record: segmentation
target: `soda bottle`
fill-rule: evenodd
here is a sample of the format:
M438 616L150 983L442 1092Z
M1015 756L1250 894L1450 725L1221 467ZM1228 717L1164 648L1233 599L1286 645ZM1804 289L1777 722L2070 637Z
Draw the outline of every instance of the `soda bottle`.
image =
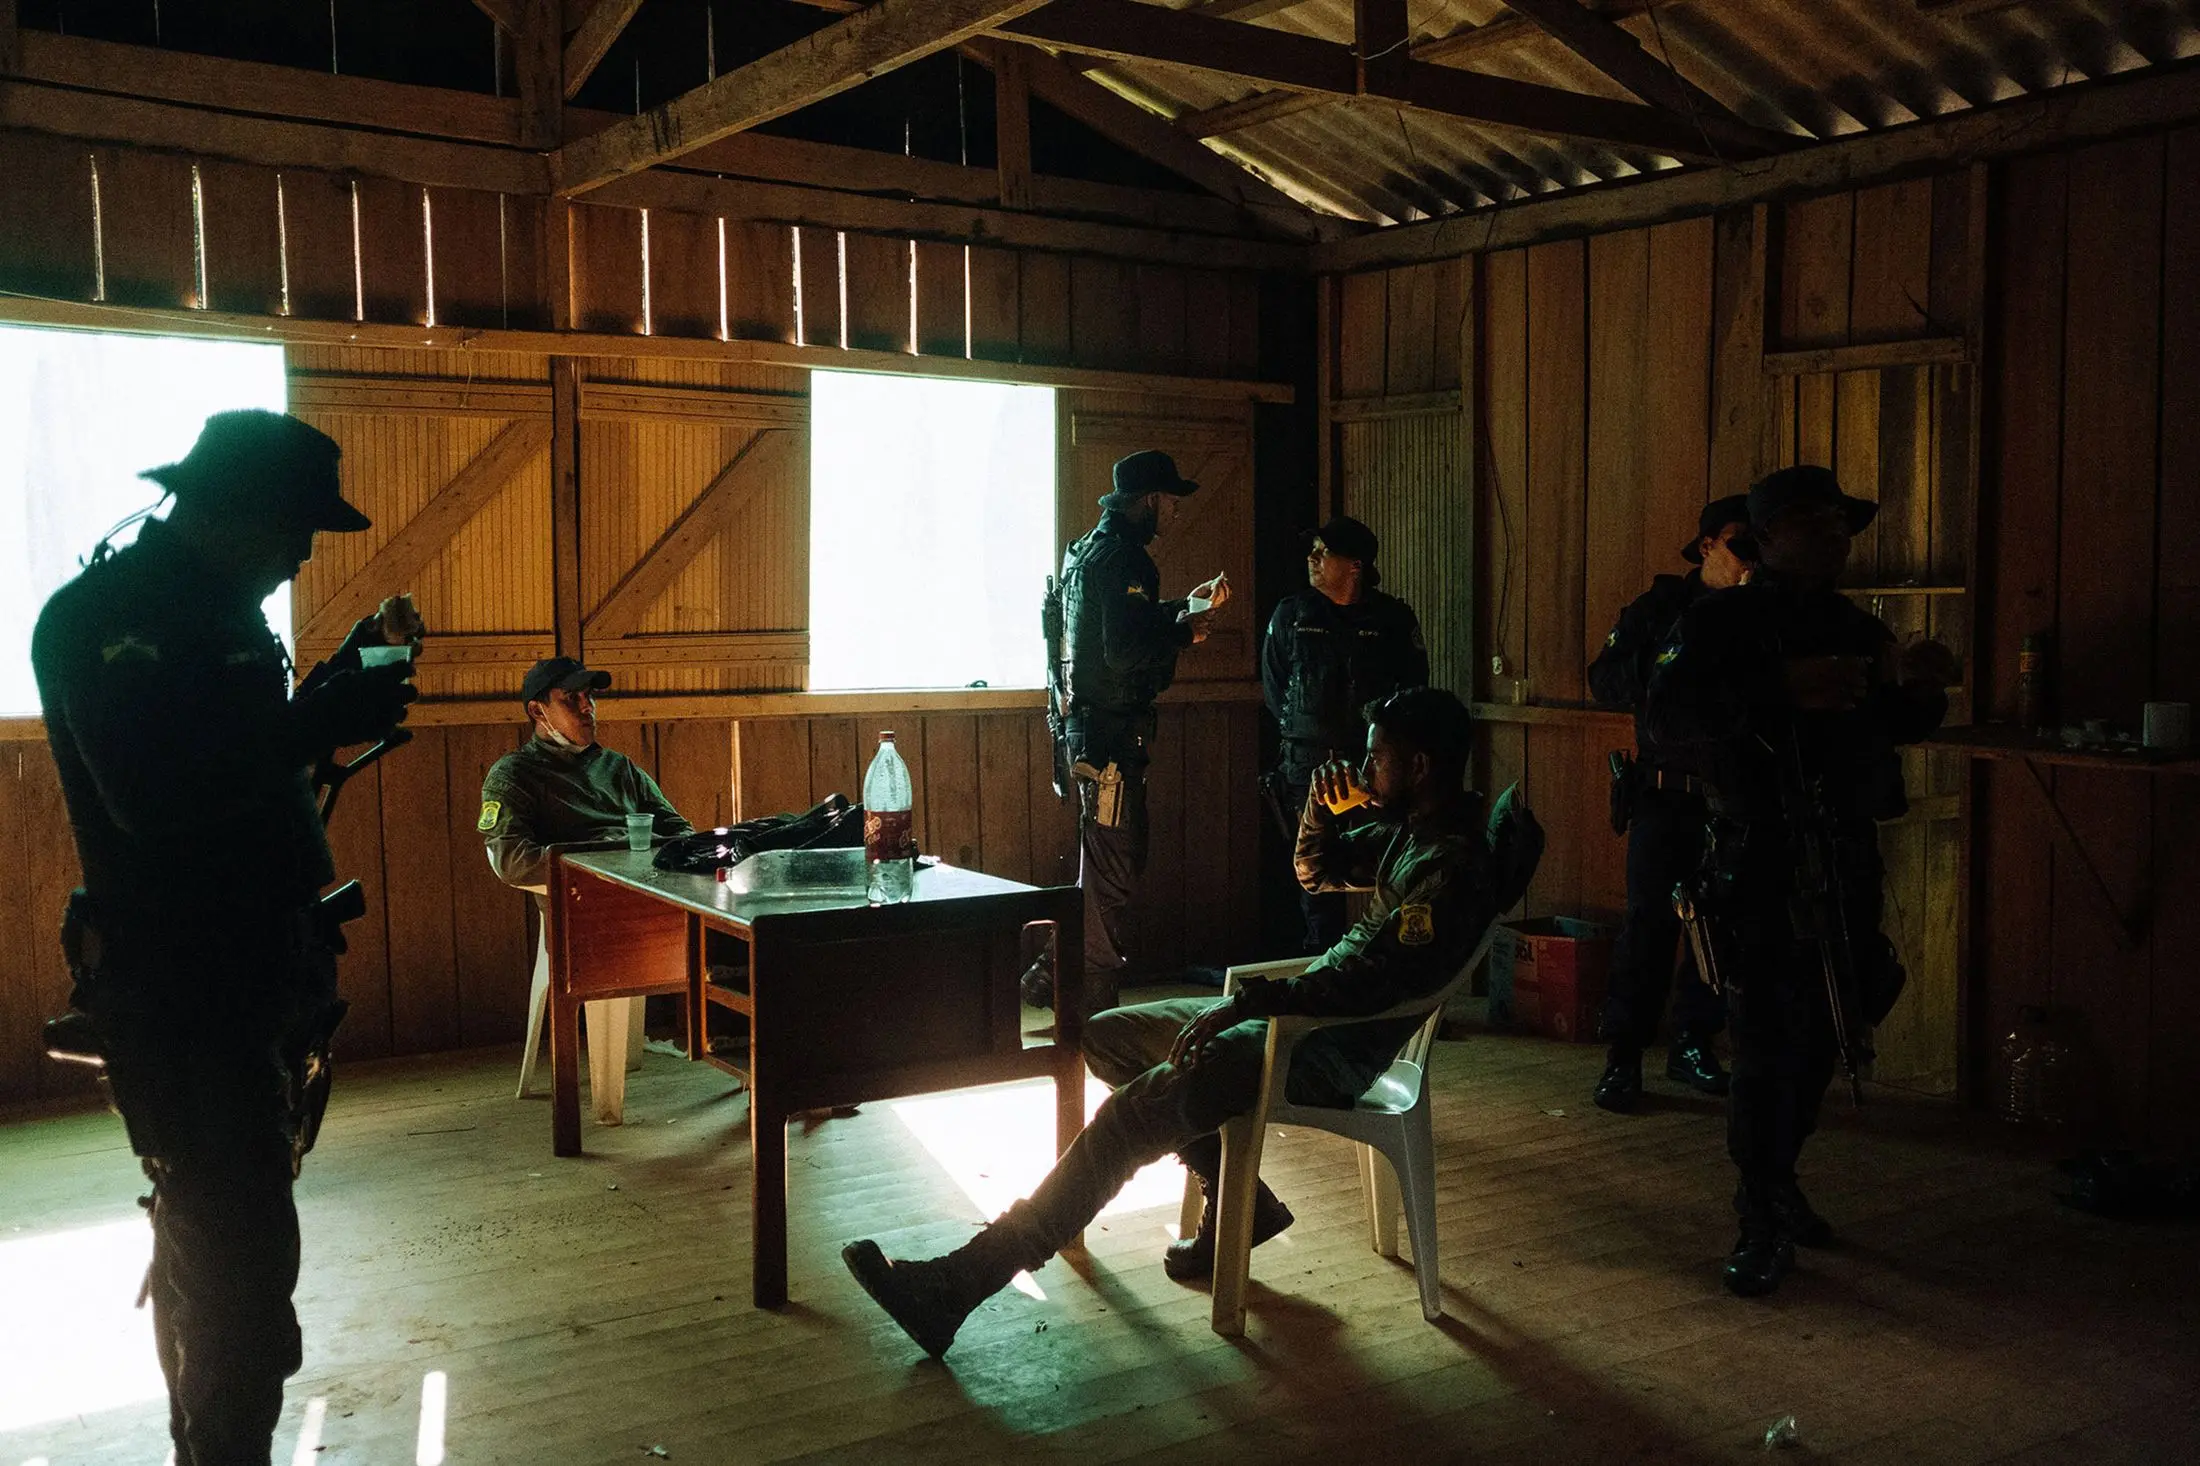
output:
M868 898L874 905L909 901L913 890L912 783L908 769L898 752L892 730L879 734L879 746L863 781L865 847L868 876Z

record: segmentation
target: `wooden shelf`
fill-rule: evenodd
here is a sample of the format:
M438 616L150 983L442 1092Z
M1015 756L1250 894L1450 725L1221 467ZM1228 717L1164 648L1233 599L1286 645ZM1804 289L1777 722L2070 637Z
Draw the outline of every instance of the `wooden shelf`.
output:
M1809 375L1965 362L1969 356L1969 342L1962 336L1938 336L1906 340L1765 352L1762 361L1764 374L1774 377Z
M2036 764L2131 771L2191 774L2200 773L2200 750L2143 748L2135 745L2071 748L2056 739L2004 725L1975 725L1944 729L1918 747L1963 753L1972 757L1997 760L2020 760Z
M1473 714L1480 721L1503 724L1617 729L1632 734L1633 718L1631 713L1584 704L1531 702L1527 704L1476 702L1469 705Z

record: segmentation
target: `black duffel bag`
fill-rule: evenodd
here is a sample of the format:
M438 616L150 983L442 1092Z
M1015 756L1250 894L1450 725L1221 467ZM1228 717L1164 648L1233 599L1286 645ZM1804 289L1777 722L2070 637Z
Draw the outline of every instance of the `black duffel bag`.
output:
M653 864L658 869L677 873L706 874L737 865L755 853L771 850L849 848L863 846L864 809L836 792L805 812L770 815L669 840L656 848Z

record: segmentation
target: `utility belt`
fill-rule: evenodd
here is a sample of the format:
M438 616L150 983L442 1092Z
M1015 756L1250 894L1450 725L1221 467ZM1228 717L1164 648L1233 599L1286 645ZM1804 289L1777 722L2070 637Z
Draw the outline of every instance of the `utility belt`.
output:
M1633 822L1637 799L1646 792L1659 791L1682 793L1709 800L1712 795L1711 786L1698 776L1687 772L1646 763L1623 750L1615 750L1609 756L1611 783L1609 797L1609 818L1615 834L1625 835Z

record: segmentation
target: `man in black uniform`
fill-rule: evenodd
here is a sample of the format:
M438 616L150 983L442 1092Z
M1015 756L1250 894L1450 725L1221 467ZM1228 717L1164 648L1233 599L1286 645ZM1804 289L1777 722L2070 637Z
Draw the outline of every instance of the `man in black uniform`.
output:
M595 694L611 686L611 674L590 669L574 658L559 656L539 660L523 678L520 694L535 734L523 747L500 758L485 775L477 824L492 870L503 883L531 893L545 922L551 845L624 839L628 814L649 813L654 837L679 837L693 832L648 773L596 740ZM598 1123L622 1123L625 1068L641 1041L636 1020L642 1000L610 999L584 1004L590 1039L591 1096ZM532 1075L543 1006L532 998L518 1095L525 1098ZM546 991L547 950L538 948L538 987Z
M1063 620L1061 681L1064 695L1064 736L1079 801L1080 883L1084 892L1084 967L1088 1011L1112 1006L1119 976L1128 962L1123 918L1147 852L1146 774L1158 695L1172 682L1179 651L1206 638L1212 612L1228 599L1231 587L1221 575L1194 589L1187 600L1162 601L1158 569L1146 547L1166 529L1178 500L1196 491L1166 453L1147 449L1116 462L1098 526L1066 549L1059 583ZM1051 975L1043 957L1023 983L1027 1000L1051 997Z
M1698 536L1681 552L1696 568L1684 576L1662 575L1625 609L1587 672L1592 695L1604 706L1634 709L1637 757L1616 776L1615 824L1625 817L1627 841L1627 903L1624 923L1616 944L1600 1035L1611 1047L1592 1101L1609 1112L1634 1112L1642 1094L1642 1052L1656 1037L1682 931L1671 900L1675 883L1698 872L1704 852L1705 809L1700 775L1683 750L1665 750L1649 735L1642 698L1655 658L1683 612L1707 592L1743 584L1753 566L1736 551L1735 541L1747 529L1748 496L1735 494L1709 503L1700 514ZM1667 1077L1709 1094L1726 1094L1728 1081L1709 1045L1725 1024L1724 1004L1697 970L1693 955L1683 948L1674 1009L1675 1030L1666 1065Z
M1770 1293L1792 1265L1795 1245L1826 1246L1833 1234L1797 1185L1796 1164L1839 1058L1821 949L1797 909L1806 852L1799 829L1831 829L1829 912L1838 912L1853 959L1840 1010L1853 1039L1885 1017L1901 988L1902 970L1880 929L1882 873L1874 821L1898 816L1905 807L1897 745L1926 737L1946 714L1945 688L1959 676L1953 654L1936 642L1898 646L1886 626L1835 590L1854 534L1868 524L1878 506L1843 495L1831 471L1806 465L1772 473L1752 488L1748 507L1763 566L1747 586L1706 597L1688 610L1658 661L1648 692L1649 724L1659 746L1692 749L1709 778L1714 877L1705 899L1722 940L1735 1069L1729 1100L1729 1150L1740 1174L1735 1199L1741 1233L1725 1267L1726 1286L1743 1297Z
M292 1182L316 1118L303 1101L303 1065L338 1017L332 931L314 905L334 871L313 791L313 769L337 747L380 740L398 725L413 694L407 665L361 669L358 647L379 637L371 617L291 696L288 660L259 607L309 557L315 531L361 531L370 521L340 497L337 444L297 419L252 410L214 415L185 460L147 472L177 500L167 519L148 521L130 547L106 551L48 601L33 636L33 667L85 878L64 922L78 1009L90 1016L132 1147L153 1181L154 1256L148 1282L178 1466L268 1462L285 1380L302 1362L293 1294L300 1260Z
M1141 1167L1174 1150L1208 1193L1199 1233L1169 1246L1163 1261L1169 1277L1185 1282L1212 1275L1220 1124L1252 1107L1264 1064L1269 1016L1286 1014L1369 1015L1444 988L1474 951L1495 915L1524 893L1542 842L1532 817L1506 797L1492 820L1481 795L1464 789L1473 726L1467 709L1446 690L1418 688L1396 694L1372 710L1359 782L1372 806L1335 817L1321 798L1307 802L1299 840L1301 877L1311 884L1371 891L1368 910L1341 940L1298 977L1245 982L1230 997L1167 1000L1107 1011L1088 1024L1082 1045L1093 1070L1117 1088L1039 1186L953 1254L923 1261L893 1261L870 1239L845 1246L843 1259L864 1290L929 1354L943 1355L969 1313L1023 1270L1036 1269L1089 1223ZM1326 1028L1298 1046L1285 1085L1293 1103L1349 1107L1387 1069L1420 1020L1406 1017ZM1291 1224L1291 1213L1263 1185L1257 1192L1252 1237L1256 1245ZM1351 766L1338 761L1316 772L1316 791L1335 797L1351 784Z
M1333 518L1310 539L1307 557L1308 587L1283 598L1271 617L1263 649L1262 670L1265 702L1281 729L1280 762L1273 784L1283 816L1295 827L1315 768L1335 758L1355 756L1365 741L1364 707L1391 692L1428 683L1429 662L1417 620L1408 603L1379 591L1378 538L1361 521L1342 515ZM1305 953L1328 951L1345 929L1346 902L1342 893L1301 891Z

